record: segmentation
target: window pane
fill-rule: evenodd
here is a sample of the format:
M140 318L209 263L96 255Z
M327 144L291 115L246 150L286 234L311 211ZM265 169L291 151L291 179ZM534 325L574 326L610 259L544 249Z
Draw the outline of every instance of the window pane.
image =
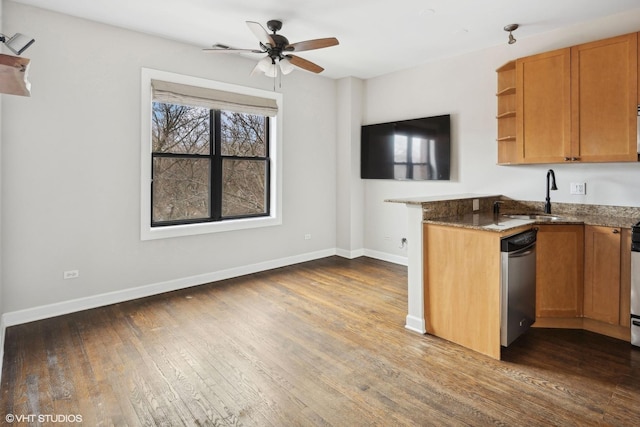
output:
M267 161L263 160L245 160L223 159L222 217L245 215L263 214L266 213L266 205L267 192L266 181Z
M206 218L210 216L210 191L209 187L210 177L210 159L203 159L153 158L153 173L152 196L153 200L152 215L153 222Z
M210 115L208 109L163 103L153 102L152 134L153 152L171 153L210 154Z
M406 164L399 164L401 165L396 164L395 166L394 164L394 179L397 179L402 180L407 179L407 174L408 168Z
M266 117L262 116L222 111L221 114L221 154L227 156L262 157L266 157Z
M394 163L405 163L409 160L407 159L408 153L408 138L404 135L400 135L396 134L394 137Z
M424 138L416 137L412 137L412 163L426 163L428 155L428 149L431 144L432 140L428 140Z

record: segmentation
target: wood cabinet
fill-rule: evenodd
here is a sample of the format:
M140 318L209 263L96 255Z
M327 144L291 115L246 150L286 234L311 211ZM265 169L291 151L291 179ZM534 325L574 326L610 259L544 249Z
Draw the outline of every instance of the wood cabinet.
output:
M584 292L584 317L613 325L629 327L630 271L630 230L626 229L596 226L585 226L585 269Z
M584 229L583 225L540 225L536 245L536 322L540 325L547 318L580 319L583 313L583 269Z
M571 152L570 161L593 162L637 161L637 125L638 87L638 35L634 33L627 35L584 44L571 48L571 107L572 113Z
M515 111L513 115L516 128L515 143L508 146L500 142L506 138L511 141L508 121L501 117L504 111L500 104L505 102L500 95L501 74L508 75L503 66L498 71L498 164L536 163L604 162L637 161L637 109L640 98L638 64L638 34L634 33L517 59L515 63Z
M423 243L424 305L426 329L428 333L448 340L497 359L500 358L500 284L501 264L500 241L505 235L501 233L426 223L423 227ZM531 228L531 226L508 230L507 235L515 234Z
M630 228L623 228L621 231L621 250L620 301L620 314L619 325L623 327L630 328L630 314L631 310L630 306L631 284L631 250L630 252L632 234Z
M618 324L620 315L620 262L621 236L619 228L614 228L595 226L585 226L585 269L584 292L584 317L612 324Z
M516 65L516 142L519 163L550 163L561 162L570 155L571 143L571 96L570 49L566 48L518 59Z
M498 146L498 164L505 164L516 163L520 160L517 154L516 139L516 61L511 61L496 70L498 82L497 84L498 90L496 94L498 107L497 110L497 116L498 136L497 140Z

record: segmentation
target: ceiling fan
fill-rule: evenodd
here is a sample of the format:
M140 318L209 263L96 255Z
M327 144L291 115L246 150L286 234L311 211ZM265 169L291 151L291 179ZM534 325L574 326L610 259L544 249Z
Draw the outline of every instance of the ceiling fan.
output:
M268 33L260 23L251 21L246 22L247 26L259 40L260 49L238 49L217 43L214 47L202 50L208 53L252 53L267 54L257 64L251 74L253 75L259 72L263 72L269 77L277 77L279 68L283 75L287 75L297 67L316 73L321 73L325 69L312 62L291 53L305 51L335 46L339 44L338 40L334 37L309 40L290 44L287 38L280 34L276 34L282 27L282 20L269 20L266 25L273 34Z

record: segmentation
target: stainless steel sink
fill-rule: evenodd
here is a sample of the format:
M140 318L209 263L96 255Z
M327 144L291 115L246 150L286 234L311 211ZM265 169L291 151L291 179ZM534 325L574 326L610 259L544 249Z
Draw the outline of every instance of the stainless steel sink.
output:
M562 217L550 215L538 214L503 214L503 217L514 219L532 220L541 221L566 221L567 219Z

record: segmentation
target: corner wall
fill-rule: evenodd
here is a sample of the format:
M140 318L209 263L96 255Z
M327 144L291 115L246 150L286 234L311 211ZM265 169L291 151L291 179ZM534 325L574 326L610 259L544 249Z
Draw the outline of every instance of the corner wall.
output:
M337 173L336 198L337 202L336 217L337 226L336 243L338 254L347 258L355 258L364 254L363 224L362 222L364 201L363 184L359 174L360 156L360 124L362 120L363 82L359 79L351 77L342 79L337 82L337 146L336 157Z

